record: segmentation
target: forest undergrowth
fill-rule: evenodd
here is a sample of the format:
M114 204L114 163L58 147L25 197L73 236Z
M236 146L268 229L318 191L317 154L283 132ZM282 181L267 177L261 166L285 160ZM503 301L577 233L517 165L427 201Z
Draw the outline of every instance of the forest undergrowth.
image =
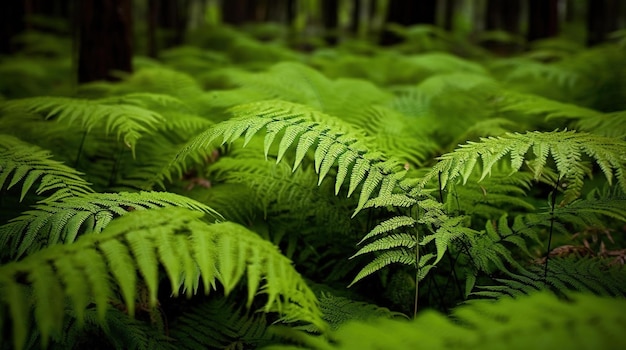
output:
M533 348L612 349L625 347L626 295L626 48L622 39L587 49L559 38L532 43L526 51L499 57L478 46L425 26L405 31L405 41L389 48L349 39L334 47L307 41L307 52L293 48L281 27L263 26L263 38L254 37L260 28L237 30L223 26L189 36L188 45L163 50L157 59L135 56L133 73L118 73L120 81L73 85L69 38L33 33L24 36L22 53L0 58L0 309L1 348L248 349L415 349Z

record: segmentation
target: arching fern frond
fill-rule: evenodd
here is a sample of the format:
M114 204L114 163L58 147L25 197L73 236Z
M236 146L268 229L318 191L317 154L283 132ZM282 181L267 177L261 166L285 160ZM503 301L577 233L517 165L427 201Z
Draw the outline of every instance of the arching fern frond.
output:
M512 172L518 171L526 161L530 165L536 180L540 177L550 154L554 160L561 184L566 186L564 202L569 202L578 197L581 191L584 177L590 173L590 169L584 161L583 156L587 155L597 163L610 185L614 177L622 189L626 190L626 142L593 134L565 131L535 132L509 134L499 137L484 138L479 142L469 142L452 152L439 157L439 161L421 181L422 187L432 179L441 175L441 187L443 188L460 177L464 183L468 180L475 166L481 163L481 179L489 175L494 165L509 154ZM526 155L532 149L532 156Z
M626 296L626 269L622 266L607 266L606 262L600 259L587 257L583 258L571 257L561 258L553 257L549 260L548 273L544 278L544 264L538 264L532 265L523 270L510 274L505 278L494 279L498 284L487 286L480 286L471 294L477 297L498 298L505 296L518 296L535 292L539 290L549 290L560 295L566 294L572 291L584 292L607 296Z
M89 308L84 311L83 322L78 321L73 310L67 310L67 320L64 325L62 334L51 339L50 349L56 349L105 347L109 346L116 349L151 350L172 350L179 349L172 338L168 336L156 327L140 320L130 317L124 312L115 308L107 308L104 320L100 319L95 309Z
M251 315L242 311L241 306L233 303L232 298L221 298L208 300L196 305L191 309L187 310L172 323L170 333L175 340L178 349L225 349L258 348L269 343L274 338L268 330L270 323L263 314Z
M554 119L567 119L574 120L573 127L579 130L609 137L621 138L623 140L626 136L626 111L603 114L599 114L595 116L570 116L557 118L556 116Z
M22 188L20 196L20 201L38 180L40 184L34 192L39 195L44 194L48 197L43 201L50 202L70 197L76 197L93 192L88 182L83 179L83 174L69 167L58 161L51 159L51 155L48 151L9 135L0 134L0 189L9 189L22 181Z
M136 143L144 134L153 132L156 126L163 121L163 117L156 112L131 104L115 103L111 100L90 100L60 97L35 97L8 101L0 105L0 110L4 113L13 113L28 112L42 115L45 120L55 120L60 123L79 126L85 133L94 130L103 130L107 134L114 134L123 139L125 145L134 151Z
M148 290L148 299L151 306L157 303L158 269L161 264L170 281L172 293L177 296L181 288L188 297L202 288L207 294L219 280L226 295L246 276L248 295L246 305L250 305L256 294L260 292L266 295L265 311L276 311L282 314L284 319L310 322L320 329L325 329L315 296L287 259L273 245L241 226L229 222L208 224L200 220L204 213L181 208L164 208L135 211L111 222L101 234L86 235L73 244L51 246L20 261L0 266L0 315L12 329L15 348L22 348L27 335L29 320L34 317L44 345L51 335L60 333L64 312L64 302L50 303L50 300L68 300L79 320L83 319L85 307L92 302L95 306L100 320L104 319L113 287L118 286L130 315L134 314L137 291L137 275L141 276ZM27 298L33 296L34 304Z
M387 160L378 152L370 151L366 142L361 140L363 135L354 127L340 120L301 105L279 101L268 101L239 106L233 109L234 118L218 124L199 135L180 151L178 158L179 163L186 156L205 149L215 147L214 141L221 138L221 144L232 142L240 137L244 137L244 145L248 143L255 134L265 128L264 151L267 158L275 139L279 139L276 160L280 162L288 150L295 144L295 154L293 168L297 168L312 147L314 151L314 166L321 182L336 163L338 167L334 191L338 193L345 180L349 178L348 197L362 184L358 205L354 213L358 213L381 185L385 178L393 181L388 187L393 188L403 177L403 164L393 159Z
M513 210L533 210L534 206L524 197L530 188L533 177L532 173L520 171L511 174L509 167L497 165L492 168L493 172L489 177L481 180L480 182L471 180L478 180L480 173L476 168L471 176L469 181L462 186L454 184L448 187L447 196L445 200L448 213L458 213L464 215L478 216L488 218L495 218Z
M35 205L33 209L26 211L20 216L0 227L0 246L2 251L11 251L15 259L49 245L74 242L79 235L93 232L99 233L115 218L126 214L131 211L173 206L188 208L209 214L215 219L221 219L221 215L211 208L201 203L180 195L164 192L142 192L132 193L123 192L119 193L92 193L77 197L66 198L55 202L47 202Z

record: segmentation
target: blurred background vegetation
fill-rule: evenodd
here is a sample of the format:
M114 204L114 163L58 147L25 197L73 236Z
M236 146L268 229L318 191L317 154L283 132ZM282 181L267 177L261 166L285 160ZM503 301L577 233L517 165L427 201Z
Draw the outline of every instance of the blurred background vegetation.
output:
M232 61L266 61L303 60L293 51L282 50L287 47L298 52L317 52L313 59L319 62L330 59L330 51L319 50L326 48L345 48L365 54L372 53L377 45L391 46L407 54L444 50L470 59L484 58L488 55L510 56L538 48L535 59L545 61L556 60L569 53L606 42L625 40L626 2L619 0L299 0L103 0L79 1L49 0L13 0L2 2L0 12L0 73L4 81L0 86L0 96L11 98L44 93L66 94L74 88L67 84L69 76L74 76L73 82L81 83L104 79L114 80L120 77L119 72L130 72L140 64L146 64L151 59L174 61L188 71L194 67L210 68L208 61L215 67L222 67ZM246 32L248 37L235 36L232 32L233 27ZM229 57L223 55L223 49L228 49Z

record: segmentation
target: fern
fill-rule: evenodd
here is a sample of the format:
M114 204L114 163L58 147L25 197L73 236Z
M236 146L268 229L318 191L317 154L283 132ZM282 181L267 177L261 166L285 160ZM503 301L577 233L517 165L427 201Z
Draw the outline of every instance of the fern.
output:
M94 303L100 320L104 319L115 282L123 296L129 315L134 314L137 291L137 270L147 286L149 304L153 307L157 303L158 265L162 264L171 284L172 293L176 296L181 289L189 297L202 287L206 294L214 287L216 281L220 281L227 295L247 272L248 307L259 290L267 296L264 311L278 311L286 321L309 321L322 330L326 326L321 319L316 298L299 275L275 247L241 226L227 222L210 225L199 220L203 213L181 208L167 208L132 212L111 222L101 234L87 235L73 244L51 246L20 261L0 266L1 317L10 319L15 347L22 348L27 334L29 320L33 315L45 346L50 335L60 333L64 311L64 303L50 303L49 300L68 300L80 320L84 319L84 310L90 303ZM28 294L34 298L32 314Z
M89 183L82 178L83 174L53 159L49 152L12 136L0 134L0 189L4 188L9 189L21 182L22 186L20 197L20 202L36 182L39 181L39 185L34 192L39 195L47 194L46 202L51 202L70 197L76 197L93 192L90 187Z
M626 136L626 124L625 120L626 112L622 111L618 112L604 114L600 114L593 116L575 116L554 117L554 119L563 119L574 120L573 125L576 129L609 137L619 138L623 140Z
M613 267L607 266L605 262L600 259L592 258L582 258L570 257L562 258L552 257L550 261L548 273L544 278L544 265L532 265L523 270L510 274L505 278L495 278L496 285L479 286L472 294L477 297L499 298L505 296L517 296L547 289L557 294L562 295L574 291L590 293L597 295L625 297L626 293L626 271L623 266Z
M207 348L218 349L257 348L270 342L274 338L268 330L269 323L264 314L250 315L237 307L230 298L224 298L204 301L183 313L171 326L171 335L175 340L178 349L192 349Z
M341 121L301 105L277 101L269 101L239 106L231 111L237 117L221 123L199 135L178 153L179 162L188 155L203 149L214 147L214 140L221 138L222 144L231 142L243 136L245 146L263 127L267 130L264 141L264 153L267 157L275 138L280 135L276 161L280 162L287 150L296 142L293 169L298 167L311 147L315 145L314 159L315 169L319 174L319 183L323 180L332 166L337 163L338 167L334 190L337 194L349 174L348 197L362 184L359 202L353 216L357 214L386 178L393 182L387 187L392 188L402 180L402 164L396 160L385 160L381 154L369 151L367 144L359 140L358 130ZM395 177L389 176L395 173Z
M177 348L172 338L164 334L161 329L144 321L132 318L122 311L115 308L107 308L104 320L99 319L96 310L89 308L84 311L82 323L78 321L74 312L70 310L66 311L68 317L63 327L63 334L51 338L50 349L84 348L109 346L116 349L126 349L147 350L151 349L160 350L173 350Z
M36 205L30 210L0 227L0 245L4 250L13 252L13 258L18 258L46 246L61 243L72 243L79 235L92 232L99 233L116 217L126 214L131 211L173 206L184 207L210 214L215 219L222 218L219 214L209 207L185 197L167 192L141 192L137 193L92 193L77 197L68 198L54 202L48 202Z
M520 171L511 173L509 168L497 165L492 169L494 172L491 176L480 181L469 181L462 186L458 185L450 186L445 201L448 213L458 213L475 217L493 218L514 210L533 210L534 206L529 201L523 197L530 190L533 177L529 172L524 172ZM480 174L476 168L470 179L477 180Z
M485 178L490 173L493 166L509 153L510 155L512 172L519 171L526 159L528 151L532 149L533 157L529 161L536 180L540 177L550 154L554 160L562 186L566 186L564 202L570 202L580 195L584 178L590 171L583 161L583 154L587 155L596 161L609 183L615 178L622 189L626 189L626 174L624 173L626 144L621 141L596 135L571 131L555 131L551 132L530 132L523 134L510 134L500 137L483 139L479 142L470 142L451 153L441 156L439 161L421 181L422 186L441 174L441 188L460 177L465 184L480 159L482 167L480 179Z
M134 151L136 144L143 134L153 132L156 126L163 121L163 117L159 114L150 110L130 104L116 103L119 99L91 100L76 99L61 97L36 97L9 101L0 105L0 109L3 113L16 114L23 112L29 112L43 115L45 120L52 120L69 125L78 125L86 134L94 129L103 130L107 134L116 134L118 138L122 138L126 146ZM160 96L155 99L171 101L171 98ZM128 97L134 101L139 95Z
M415 267L418 275L418 282L424 278L427 274L443 257L450 243L465 236L477 234L477 232L467 227L465 222L467 218L462 216L450 217L443 212L441 204L435 202L430 199L417 201L418 210L423 210L423 214L416 219L406 216L397 216L384 221L367 234L360 244L371 238L376 238L373 242L367 244L356 253L353 258L365 253L380 252L373 260L362 268L352 282L352 285L367 276L393 263L398 263ZM420 255L417 251L417 245L424 246L431 242L435 243L436 254L430 253ZM422 226L406 232L398 232L394 230L415 225L419 224ZM419 228L423 231L420 235Z
M621 326L626 320L622 311L626 306L625 300L582 294L571 294L568 301L560 300L547 293L534 293L533 295L517 299L508 298L495 302L483 301L461 306L455 309L451 318L434 311L424 312L411 321L380 319L374 322L350 322L333 333L328 340L318 338L293 331L282 331L285 336L302 345L298 346L273 346L268 349L379 349L383 348L404 349L426 348L433 349L474 349L478 348L493 349L552 349L559 347L578 349L613 349L626 346Z

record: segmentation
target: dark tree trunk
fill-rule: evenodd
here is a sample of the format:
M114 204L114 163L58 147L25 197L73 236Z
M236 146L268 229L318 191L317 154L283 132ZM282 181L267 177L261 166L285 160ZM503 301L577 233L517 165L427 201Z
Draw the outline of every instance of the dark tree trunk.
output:
M528 41L531 41L546 38L553 37L558 34L558 0L529 0L529 26L527 36Z
M163 43L163 47L166 48L183 44L185 34L188 14L189 2L186 0L159 0L159 17L158 26L164 30Z
M237 25L242 24L247 22L251 22L256 20L256 2L253 0L224 0L222 3L222 20L226 23Z
M604 42L607 38L608 34L619 29L619 14L626 9L626 4L623 3L623 0L594 0L588 2L587 15L587 26L588 30L587 45L595 45Z
M322 17L324 25L325 33L325 39L328 44L332 45L336 45L338 41L338 0L322 0L321 7L322 5Z
M157 33L158 29L159 7L159 0L148 0L147 22L147 51L149 57L156 58L158 55L158 46Z
M389 4L387 19L387 23L394 23L406 26L417 24L435 24L436 18L437 0L422 0L418 1L408 0L392 0ZM388 45L397 43L401 41L399 37L393 33L386 31L383 34L381 42L384 45Z
M506 31L512 34L520 34L520 24L521 0L488 0L487 5L486 28L488 30L501 30Z
M87 0L78 2L77 21L79 32L78 57L78 82L82 83L99 80L116 80L112 72L117 71L132 72L132 27L131 0Z
M16 51L17 48L12 41L13 38L25 30L25 26L24 17L26 13L25 10L25 6L23 2L18 0L11 0L5 1L0 6L0 55L5 54L10 54Z
M456 0L445 0L443 7L443 28L448 31L452 31L453 29L453 23L456 4Z

